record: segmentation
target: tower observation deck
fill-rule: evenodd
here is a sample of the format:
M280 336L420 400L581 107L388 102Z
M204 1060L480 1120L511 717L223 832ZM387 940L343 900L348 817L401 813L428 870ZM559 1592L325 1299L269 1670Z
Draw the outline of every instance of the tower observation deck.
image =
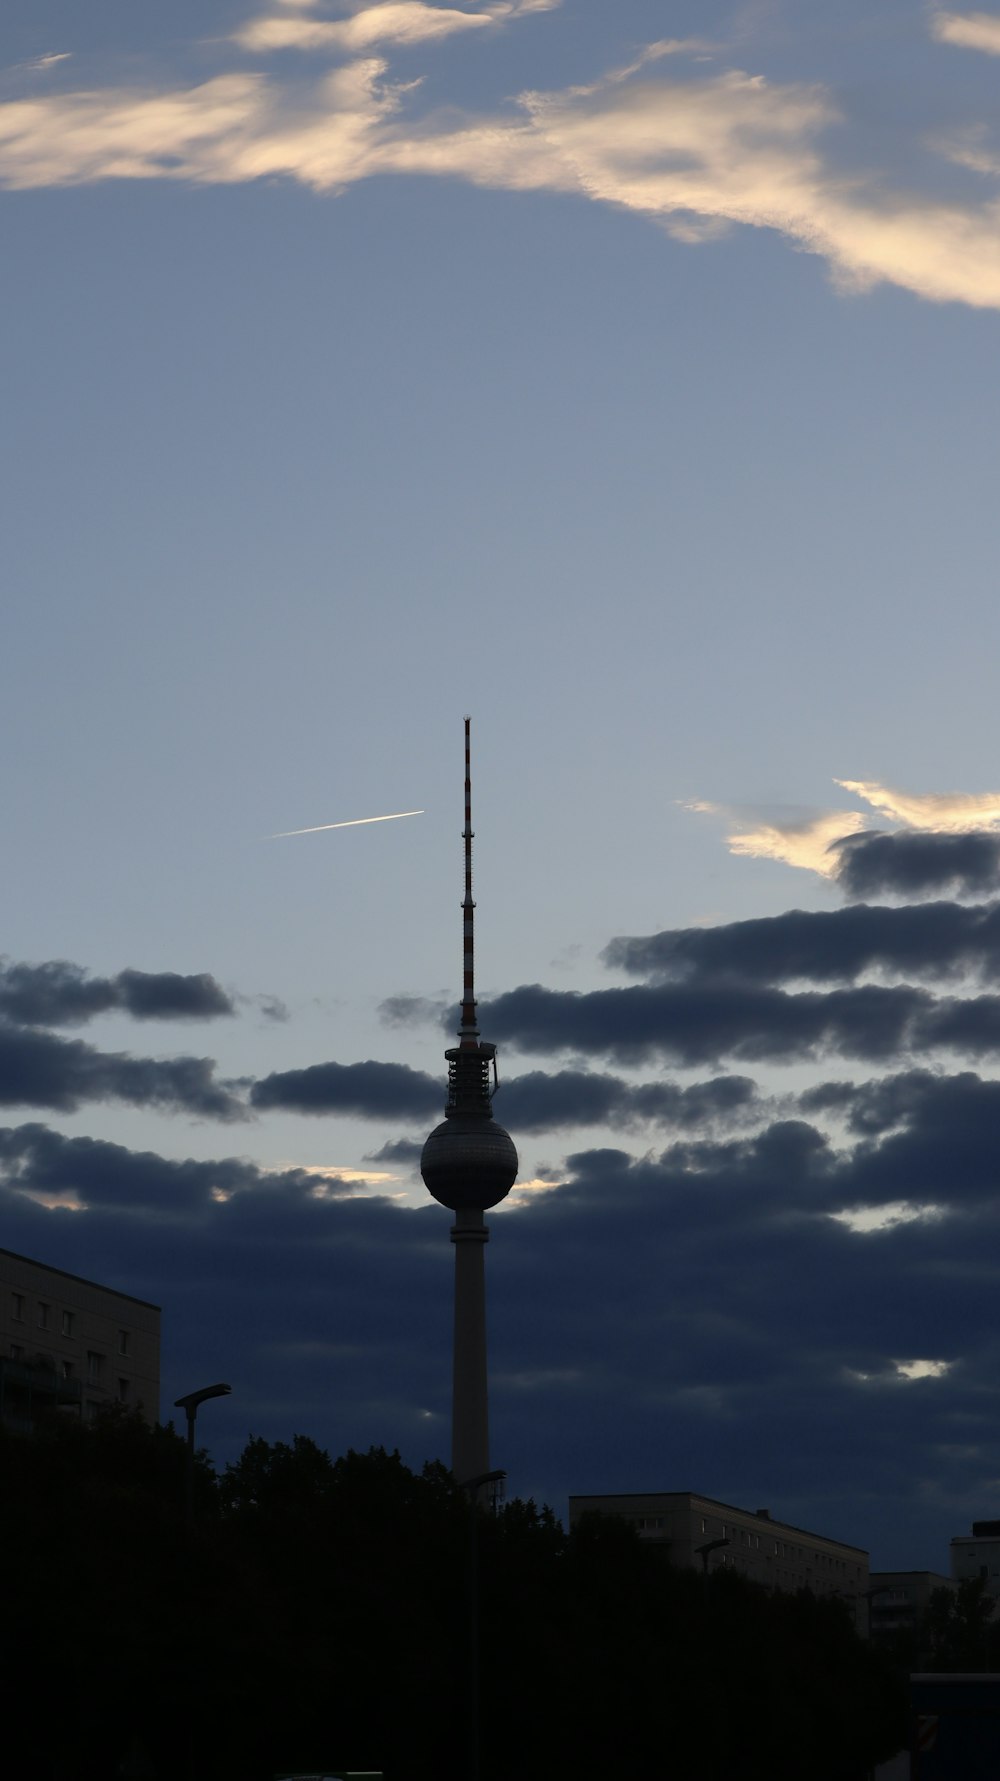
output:
M459 1483L489 1473L488 1408L484 1250L490 1235L482 1214L506 1197L517 1176L518 1156L509 1134L492 1117L492 1100L496 1085L496 1046L480 1040L474 991L474 904L472 896L472 862L470 720L465 718L465 892L463 904L463 995L457 1047L447 1049L448 1095L444 1120L428 1135L421 1157L421 1174L431 1196L456 1214L450 1233L455 1249L455 1284L451 1469Z

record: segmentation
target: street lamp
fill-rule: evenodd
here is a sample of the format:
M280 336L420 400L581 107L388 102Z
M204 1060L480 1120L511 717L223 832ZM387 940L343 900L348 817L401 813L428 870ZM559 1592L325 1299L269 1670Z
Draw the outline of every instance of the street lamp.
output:
M188 1530L194 1526L194 1471L195 1449L195 1423L198 1406L210 1399L230 1395L232 1387L226 1383L218 1383L184 1395L175 1401L175 1407L184 1409L187 1420L187 1448L185 1482L185 1517Z
M466 1605L468 1664L467 1733L467 1781L479 1781L480 1770L479 1629L478 1572L478 1532L477 1509L480 1493L489 1485L499 1485L506 1477L505 1470L492 1470L461 1481L459 1487L468 1496L468 1525L469 1533L466 1572Z
M694 1548L695 1552L701 1556L703 1567L703 1574L707 1579L708 1571L708 1562L709 1556L714 1550L727 1547L731 1544L728 1537L722 1537L707 1542Z

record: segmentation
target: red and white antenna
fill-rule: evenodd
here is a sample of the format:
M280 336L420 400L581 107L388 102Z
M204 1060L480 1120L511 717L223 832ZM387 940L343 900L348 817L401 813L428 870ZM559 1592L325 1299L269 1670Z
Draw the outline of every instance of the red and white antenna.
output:
M472 842L474 833L471 823L471 774L470 717L465 716L465 824L463 832L464 844L465 879L463 909L463 994L459 1035L461 1046L466 1049L477 1047L479 1038L474 990L474 913L475 905L472 895Z

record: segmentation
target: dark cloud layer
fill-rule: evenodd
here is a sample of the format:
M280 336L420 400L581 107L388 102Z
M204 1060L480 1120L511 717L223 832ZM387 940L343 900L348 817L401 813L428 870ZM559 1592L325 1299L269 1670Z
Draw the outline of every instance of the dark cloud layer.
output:
M693 982L697 980L782 984L800 980L822 983L849 982L868 972L936 978L949 973L973 973L992 978L1000 971L1000 903L967 907L948 901L913 907L853 906L839 911L790 911L781 915L721 925L665 931L651 936L614 939L603 953L606 964L649 979Z
M525 1196L521 1210L492 1216L489 1260L493 1446L513 1489L563 1503L569 1490L696 1488L868 1546L877 1565L946 1568L946 1538L988 1509L1000 1454L997 1321L1000 1137L996 1085L967 1074L951 1078L905 1072L863 1089L897 1123L840 1147L806 1119L776 1121L748 1137L684 1137L645 1159L598 1147L572 1156L565 1187ZM0 1132L0 1191L6 1245L164 1304L165 1404L203 1377L230 1378L234 1396L207 1415L204 1437L224 1460L252 1429L272 1440L305 1430L338 1451L380 1440L415 1462L447 1451L452 1258L448 1213L371 1199L300 1169L271 1175L238 1158L177 1162L28 1125ZM932 1196L948 1215L859 1237L829 1216L844 1207ZM943 1378L907 1379L902 1369L919 1357L950 1365ZM32 1199L74 1193L89 1210L53 1213Z
M834 844L840 856L836 877L847 896L862 898L885 895L906 897L948 894L978 896L1000 892L1000 834L984 831L957 834L945 832L886 832L868 831L844 837Z
M80 967L62 959L38 964L8 963L0 967L0 1017L18 1024L48 1026L79 1025L113 1009L139 1019L206 1019L235 1013L233 1002L210 974L182 975L173 972L151 973L127 968L112 978L92 976Z
M68 1040L51 1033L0 1023L0 1105L31 1106L71 1112L85 1102L115 1100L138 1106L185 1112L201 1117L228 1120L245 1117L245 1108L231 1087L217 1080L212 1059L181 1056L164 1060L103 1052L79 1040Z
M870 1547L876 1565L946 1568L948 1537L990 1510L1000 1456L1000 1202L1000 1084L969 1068L944 1069L947 1054L995 1059L1000 1051L1000 995L954 993L973 972L992 973L999 945L996 909L944 903L913 909L855 909L653 936L619 959L653 981L577 995L527 985L479 1009L485 1034L569 1062L502 1078L496 1111L516 1139L571 1130L573 1153L559 1168L557 1146L489 1226L492 1451L516 1490L563 1504L568 1492L692 1487ZM448 1214L431 1203L414 1208L311 1169L266 1170L240 1157L174 1160L28 1124L0 1132L0 1201L5 1245L164 1304L164 1405L204 1377L231 1378L234 1397L214 1406L204 1434L224 1460L254 1431L274 1440L307 1431L335 1450L381 1442L416 1462L448 1452L453 1259ZM220 1083L209 1060L117 1057L10 1021L0 1027L0 1094L65 1110L97 1095L227 1118L241 1109L237 1084ZM373 1164L412 1166L445 1101L444 1075L373 1060L275 1072L252 1085L252 1107L362 1116L384 1125ZM877 1069L763 1094L746 1074L673 1081L659 1066L719 1066L723 1059L796 1065L828 1056L861 1059ZM656 1063L642 1074L577 1065L599 1056ZM884 1227L867 1236L849 1228L851 1214L881 1208ZM869 983L855 977L888 970L938 982ZM390 1138L392 1120L408 1120L407 1137Z
M502 1082L494 1101L497 1117L524 1134L603 1124L628 1126L643 1122L690 1127L719 1119L738 1120L762 1107L753 1081L743 1076L725 1076L684 1087L668 1080L634 1084L612 1074L569 1070L551 1073L536 1070ZM447 1095L444 1077L436 1078L403 1065L370 1061L347 1066L332 1062L274 1074L254 1084L250 1102L256 1110L279 1109L316 1114L348 1113L378 1119L439 1118ZM409 1160L407 1140L397 1140L378 1151L378 1160Z
M318 1114L337 1112L391 1119L440 1115L446 1095L442 1081L404 1065L370 1060L348 1065L328 1061L301 1069L274 1073L254 1084L249 1100L255 1109L282 1109Z
M642 1121L685 1127L709 1124L720 1117L733 1120L757 1107L757 1093L754 1083L746 1077L728 1076L684 1087L668 1081L633 1084L612 1075L570 1070L559 1072L530 1072L508 1080L495 1100L496 1115L517 1131L539 1133L560 1128L601 1124L628 1126Z
M792 993L730 981L698 982L583 992L554 992L539 985L523 986L480 1007L481 1022L493 1039L512 1043L527 1051L609 1055L629 1064L658 1056L679 1065L713 1064L728 1056L746 1062L801 1062L832 1053L880 1062L897 1055L948 1049L979 1057L1000 1055L1000 996L985 995L967 999L934 996L919 987L863 985L834 991Z
M166 1159L152 1152L134 1152L116 1143L84 1137L69 1137L35 1122L14 1128L0 1128L0 1167L9 1186L25 1193L50 1196L76 1196L88 1207L130 1212L153 1221L210 1211L212 1205L226 1203L233 1195L262 1193L281 1198L283 1205L314 1198L321 1187L343 1195L355 1190L333 1172L324 1176L303 1168L269 1172L244 1159L232 1157L209 1161Z

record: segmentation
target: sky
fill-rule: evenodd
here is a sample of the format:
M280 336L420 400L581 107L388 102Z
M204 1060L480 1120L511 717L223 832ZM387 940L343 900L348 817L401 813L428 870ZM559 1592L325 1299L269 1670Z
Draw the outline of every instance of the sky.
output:
M449 1452L452 1257L447 1216L419 1183L418 1148L440 1116L460 986L463 715L472 714L479 1019L500 1053L496 1111L521 1153L519 1185L494 1215L488 1257L493 1457L514 1493L565 1507L569 1493L692 1489L868 1548L874 1567L948 1569L948 1540L999 1509L1000 773L996 758L995 430L1000 378L1000 13L897 0L696 0L348 0L8 2L0 35L0 202L6 246L0 342L4 624L0 695L6 853L0 997L0 1243L163 1306L163 1414L180 1393L221 1378L234 1388L198 1425L220 1465L248 1438L310 1434L335 1453L382 1443L414 1465Z

